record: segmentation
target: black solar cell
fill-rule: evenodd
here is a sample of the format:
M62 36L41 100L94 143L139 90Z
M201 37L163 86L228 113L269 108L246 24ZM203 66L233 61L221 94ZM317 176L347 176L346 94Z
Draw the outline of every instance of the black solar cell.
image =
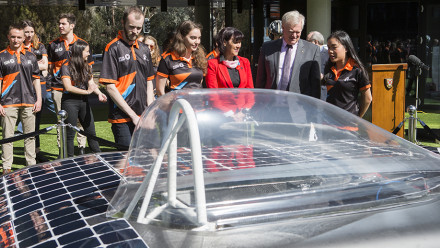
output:
M99 158L99 154L29 167L0 178L0 183L5 186L0 188L0 229L11 236L1 235L2 243L12 245L16 243L21 247L39 247L49 248L62 246L67 247L99 247L110 245L114 242L127 241L137 245L136 247L147 247L127 221L122 219L113 220L102 217L94 218L94 216L103 216L108 207L108 202L102 194L103 190L111 189L108 193L113 194L115 189L119 184L120 177ZM118 162L126 157L125 153L118 153L114 154L102 154L103 157L111 159L111 162ZM89 217L95 219L89 223L96 223L92 226L86 221ZM12 210L14 214L14 218L8 213ZM116 247L123 247L119 243ZM119 229L124 229L120 234ZM119 234L114 234L115 230Z

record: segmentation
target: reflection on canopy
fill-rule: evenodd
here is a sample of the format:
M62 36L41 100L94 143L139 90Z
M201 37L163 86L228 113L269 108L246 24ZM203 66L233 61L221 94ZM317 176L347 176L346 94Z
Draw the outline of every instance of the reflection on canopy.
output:
M414 145L347 112L314 98L287 92L268 90L222 89L218 90L198 90L173 92L161 97L144 113L134 134L124 171L125 178L111 202L112 207L107 214L111 216L122 214L141 223L157 224L165 227L199 230L218 230L256 223L327 214L337 214L394 207L433 199L437 190L440 160L438 156ZM199 157L201 162L200 170L196 169ZM199 137L192 137L193 128ZM194 143L200 143L199 147L194 147ZM190 123L194 114L194 124Z

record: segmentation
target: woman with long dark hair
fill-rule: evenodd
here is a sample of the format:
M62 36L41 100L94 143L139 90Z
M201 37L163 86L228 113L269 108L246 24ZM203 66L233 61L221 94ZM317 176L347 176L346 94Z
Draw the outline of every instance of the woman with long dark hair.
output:
M200 45L202 25L201 25L188 20L180 24L173 39L168 47L167 51L163 54L157 71L156 82L156 92L158 96L160 96L166 93L166 89L168 79L170 83L168 88L171 90L188 89L201 88L202 84L203 76L206 71L207 62L206 61L204 48Z
M95 93L98 97L99 101L104 102L108 101L106 95L102 93L94 82L91 68L87 61L90 52L88 44L84 40L79 40L72 46L70 59L64 64L62 66L60 71L61 77L65 90L62 97L62 109L68 112L68 116L66 122L76 127L78 118L85 132L96 136L94 122L94 118L88 100L88 94ZM74 142L75 131L68 127L67 132L67 152L69 157L74 155ZM97 141L88 138L88 143L91 151L95 153L100 151L99 145Z
M359 58L355 50L349 35L343 31L336 31L329 36L327 40L329 59L324 70L325 77L322 79L327 87L327 97L326 101L350 112L361 117L365 114L372 100L371 89L370 91L371 86L365 67ZM360 98L358 97L360 92Z
M206 78L206 84L208 88L254 88L250 63L248 59L240 56L238 56L241 46L241 42L244 37L243 33L234 27L226 27L220 31L218 35L220 55L217 57L208 61L208 66Z

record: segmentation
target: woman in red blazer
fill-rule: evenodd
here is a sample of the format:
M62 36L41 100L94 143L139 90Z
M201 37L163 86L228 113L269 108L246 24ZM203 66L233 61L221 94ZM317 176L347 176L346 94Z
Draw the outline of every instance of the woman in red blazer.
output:
M219 32L219 44L220 56L217 57L208 61L208 65L207 74L205 80L208 88L254 88L250 64L249 60L243 57L237 56L241 47L241 42L244 37L243 33L234 27L226 27Z

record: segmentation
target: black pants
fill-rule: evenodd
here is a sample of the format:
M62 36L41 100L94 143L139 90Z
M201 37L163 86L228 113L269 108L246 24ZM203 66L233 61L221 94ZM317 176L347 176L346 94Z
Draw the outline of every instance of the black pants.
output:
M112 131L114 136L115 142L116 143L120 145L127 146L127 148L130 144L132 136L135 126L133 122L128 122L126 123L112 123Z
M88 96L83 96L71 94L63 94L62 101L62 109L66 111L68 115L65 123L69 123L76 128L78 118L83 127L85 132L92 135L96 136L94 123L94 119L88 100ZM67 126L67 152L69 157L74 156L74 143L75 131ZM100 152L99 144L97 141L87 138L89 147L93 153Z
M41 130L40 129L41 117L43 110L44 106L45 108L46 94L46 84L42 84L41 87L42 102L40 111L36 113L36 118L35 131ZM35 139L36 144L35 148L40 148L40 139L38 134Z

